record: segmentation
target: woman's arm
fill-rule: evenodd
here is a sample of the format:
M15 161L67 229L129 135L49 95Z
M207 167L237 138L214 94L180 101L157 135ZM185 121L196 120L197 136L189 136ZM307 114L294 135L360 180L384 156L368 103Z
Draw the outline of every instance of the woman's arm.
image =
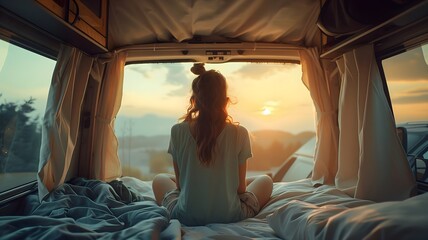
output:
M246 186L247 188L246 179L246 171L247 165L246 161L243 161L243 162L239 164L239 179L238 194L240 194L246 192Z
M176 180L175 178L176 185L178 190L181 190L179 180L179 169L177 164L174 160L173 163L175 175Z

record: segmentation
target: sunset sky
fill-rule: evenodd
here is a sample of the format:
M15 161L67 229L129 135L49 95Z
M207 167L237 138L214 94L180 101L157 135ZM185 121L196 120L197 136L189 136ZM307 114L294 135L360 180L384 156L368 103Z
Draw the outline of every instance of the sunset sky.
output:
M229 63L225 64L207 64L206 69L214 69L219 71L227 78L229 95L233 103L229 108L229 112L233 119L249 129L249 130L274 129L289 131L295 133L303 131L314 131L314 116L312 102L308 91L301 81L301 66L296 64L265 64L243 63ZM172 124L176 123L178 118L184 114L187 108L190 95L191 82L196 76L189 71L193 63L178 63L176 64L148 64L128 65L125 70L124 91L122 106L118 116L116 126L117 130L132 128L134 134L138 133L155 134L155 130L168 134Z
M384 60L382 62L386 78L395 117L397 123L413 121L428 121L428 46L426 43L423 47L419 47L409 51Z
M233 118L251 131L262 129L277 129L295 133L314 130L314 111L309 93L301 81L301 66L294 64L266 64L244 63L206 65L206 69L216 69L226 76L229 87L229 95L234 103L230 107L229 113ZM150 64L128 65L125 70L124 89L122 105L116 123L116 129L118 136L123 135L131 130L133 135L146 135L169 134L170 128L185 111L187 107L191 82L195 76L190 71L191 63L181 63L179 64ZM36 99L34 106L36 107L35 115L43 117L45 107L55 61L46 58L0 41L0 102L15 102L22 103L32 97ZM427 54L423 54L422 48L418 48L403 54L383 61L384 68L397 122L416 121L428 120L428 75Z
M0 98L0 103L9 102L13 102L22 103L31 97L35 98L34 106L36 109L35 114L42 118L45 108L53 71L55 66L55 61L22 49L1 40L0 41L0 94L2 95Z

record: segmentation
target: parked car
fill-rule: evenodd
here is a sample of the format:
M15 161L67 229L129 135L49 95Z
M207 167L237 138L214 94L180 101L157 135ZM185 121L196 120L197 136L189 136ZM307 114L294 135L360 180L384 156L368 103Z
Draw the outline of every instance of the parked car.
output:
M273 175L273 182L289 182L303 179L311 176L314 163L314 158L316 141L316 137L313 137L304 144L297 150L286 160L284 162L280 167Z
M422 182L428 182L428 167L427 169L428 161L428 121L426 122L411 122L399 124L397 126L398 131L401 137L404 149L406 151L408 160L411 168L412 169L417 181Z
M409 162L409 164L415 176L417 181L428 183L428 121L424 122L410 122L397 124L397 132L401 140ZM316 138L315 137L311 139L289 157L273 175L274 182L283 181L288 182L310 177L312 170L315 151Z

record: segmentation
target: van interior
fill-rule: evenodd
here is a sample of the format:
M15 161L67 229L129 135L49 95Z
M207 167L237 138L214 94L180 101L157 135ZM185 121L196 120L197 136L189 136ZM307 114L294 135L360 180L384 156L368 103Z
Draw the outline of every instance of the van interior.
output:
M424 207L428 198L428 0L253 0L191 0L179 1L157 0L0 0L0 239L330 239L426 239L428 235L428 213ZM180 121L188 106L193 75L190 70L194 63L204 63L207 69L215 69L226 76L230 101L228 112L235 122L247 128L250 133L253 157L248 160L247 176L266 174L272 177L274 184L270 200L255 217L232 223L214 223L202 226L187 226L171 216L167 209L156 204L151 183L155 175L161 173L174 173L171 156L167 153L171 127Z

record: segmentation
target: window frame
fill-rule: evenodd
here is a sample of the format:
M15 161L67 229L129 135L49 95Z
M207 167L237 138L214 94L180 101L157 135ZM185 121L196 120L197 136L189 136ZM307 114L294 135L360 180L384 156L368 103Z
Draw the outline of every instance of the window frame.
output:
M26 22L22 19L9 13L0 8L0 40L7 42L25 50L47 58L56 61L60 46L60 42L45 32L31 27L29 23ZM36 179L23 184L18 185L12 188L6 190L0 193L0 215L4 212L8 205L29 194L37 191L37 171L35 175Z
M385 74L382 63L383 60L396 56L428 43L428 28L424 27L424 23L428 21L425 20L416 24L414 24L407 26L402 30L397 32L388 38L378 42L375 42L375 53L376 59L380 73L384 92L390 107L392 113L395 120L395 115L393 109L390 95ZM417 190L418 194L428 192L428 182L419 181L415 174L414 178L416 182L417 186ZM415 30L414 33L410 31ZM414 170L412 168L412 173ZM416 168L416 162L415 165Z

